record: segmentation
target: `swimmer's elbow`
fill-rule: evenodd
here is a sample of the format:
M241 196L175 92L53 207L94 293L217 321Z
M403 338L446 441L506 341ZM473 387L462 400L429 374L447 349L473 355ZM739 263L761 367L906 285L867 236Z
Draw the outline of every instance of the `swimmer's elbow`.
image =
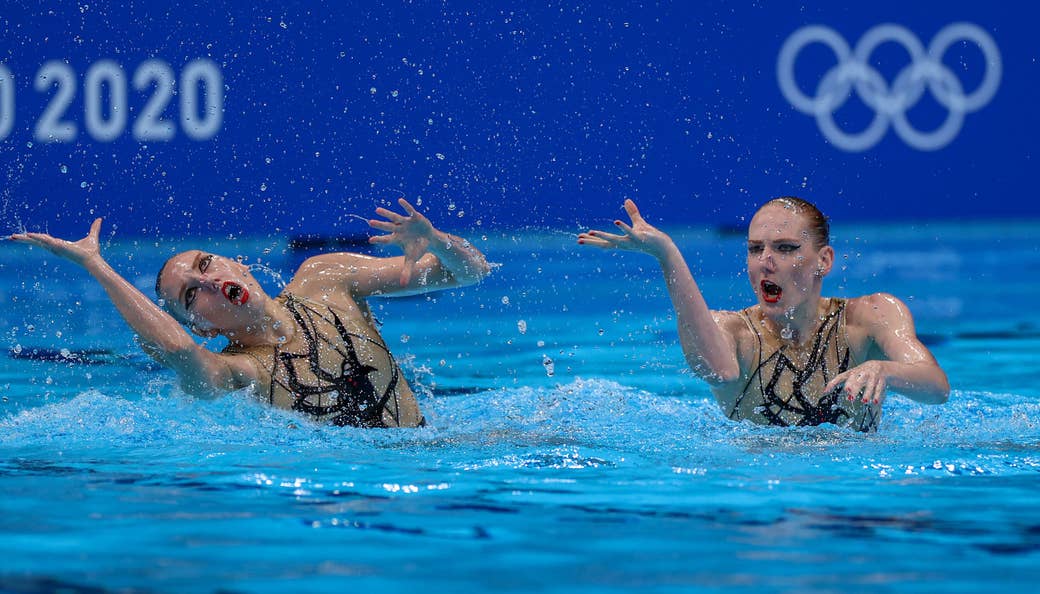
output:
M934 404L945 404L949 400L951 389L948 380L944 374L939 385L934 395Z
M951 389L946 375L943 373L940 377L936 378L935 382L924 390L920 390L916 396L911 398L923 404L938 405L945 404L949 400Z
M723 385L737 380L740 376L739 366L734 362L731 366L730 364L712 365L709 363L699 363L693 364L691 361L691 368L697 375L710 384L714 386Z
M181 390L187 395L198 400L215 400L221 396L223 392L215 390L212 386L191 382L181 381L180 386Z
M143 351L155 360L168 364L178 358L182 358L199 347L187 334L169 333L171 334L152 338L147 338L143 336L138 336L139 343Z
M739 370L735 368L731 369L720 370L713 375L713 379L712 383L718 385L730 383L737 380L740 376Z
M485 279L491 272L491 266L483 259L477 263L469 264L464 267L464 269L458 272L452 272L452 280L457 287L463 287L477 284Z

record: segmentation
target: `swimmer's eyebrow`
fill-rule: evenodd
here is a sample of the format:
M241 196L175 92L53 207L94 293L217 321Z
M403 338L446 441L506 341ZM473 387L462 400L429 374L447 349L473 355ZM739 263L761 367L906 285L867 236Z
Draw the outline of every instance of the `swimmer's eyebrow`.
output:
M758 240L748 239L747 241L748 245L760 245L766 243L771 243L775 244L782 243L790 243L799 244L804 241L801 239L780 237L778 238L771 238L767 240Z

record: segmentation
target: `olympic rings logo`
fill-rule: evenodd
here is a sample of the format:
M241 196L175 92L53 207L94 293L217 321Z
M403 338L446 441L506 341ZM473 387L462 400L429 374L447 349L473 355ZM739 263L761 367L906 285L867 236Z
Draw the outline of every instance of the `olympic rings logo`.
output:
M777 72L781 93L797 110L815 117L821 133L835 146L849 152L865 151L878 143L891 125L899 137L912 147L924 151L933 151L948 145L959 134L966 113L981 109L993 98L999 86L1002 69L1000 53L992 37L975 24L954 22L937 33L926 50L920 40L906 28L896 24L881 24L867 31L852 51L840 34L825 26L814 25L800 28L784 42L778 57ZM799 53L811 43L820 43L830 48L839 63L825 73L811 98L798 89L794 76L794 65ZM951 46L960 41L972 42L981 50L986 64L985 74L977 89L966 95L957 75L943 64L943 56ZM898 73L890 86L883 77L869 62L872 52L884 42L895 42L906 48L912 62ZM875 113L871 123L860 133L846 133L835 123L834 114L849 98L853 89ZM926 88L948 112L944 122L933 131L919 131L907 120L907 111L920 100Z

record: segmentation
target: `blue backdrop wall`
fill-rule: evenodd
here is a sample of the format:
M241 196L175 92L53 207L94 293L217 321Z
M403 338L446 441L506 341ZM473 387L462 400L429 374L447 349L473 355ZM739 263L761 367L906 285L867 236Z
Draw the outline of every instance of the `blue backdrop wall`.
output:
M1039 217L1032 181L1038 122L1038 38L1031 3L960 1L935 2L543 2L285 2L247 6L223 1L151 3L82 0L28 6L9 2L0 13L0 209L5 233L26 227L79 236L96 215L123 235L355 234L368 232L362 220L375 206L405 195L454 228L550 228L570 231L617 217L623 197L632 197L657 219L677 224L739 224L757 204L774 195L797 194L816 201L836 220Z

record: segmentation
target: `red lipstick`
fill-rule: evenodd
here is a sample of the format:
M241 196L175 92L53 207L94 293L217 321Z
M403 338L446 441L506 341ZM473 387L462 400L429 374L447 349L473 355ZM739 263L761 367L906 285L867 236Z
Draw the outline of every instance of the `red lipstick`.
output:
M246 303L250 297L247 289L236 282L230 281L225 281L222 286L222 293L230 302L236 305L242 305Z
M764 301L768 303L778 303L782 296L782 288L778 285L768 280L763 279L760 284L761 289Z

